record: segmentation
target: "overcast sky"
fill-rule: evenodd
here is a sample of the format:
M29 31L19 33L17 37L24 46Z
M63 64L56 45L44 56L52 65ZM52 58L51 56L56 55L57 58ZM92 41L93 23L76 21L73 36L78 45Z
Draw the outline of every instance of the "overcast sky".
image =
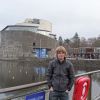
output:
M67 38L72 38L76 31L80 35L78 36L87 38L94 37L98 37L100 34L100 0L0 0L0 30L3 28L7 25L12 25L25 20L27 18L34 18L45 19L51 22L52 24L52 33L57 34L55 35L59 36L61 35L64 39Z

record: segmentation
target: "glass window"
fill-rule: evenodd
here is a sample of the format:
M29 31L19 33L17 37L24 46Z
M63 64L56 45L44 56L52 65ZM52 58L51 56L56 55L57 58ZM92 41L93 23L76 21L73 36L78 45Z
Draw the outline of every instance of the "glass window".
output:
M37 29L38 27L31 26L33 27L27 26L9 26L4 30L15 30L28 31L37 32Z

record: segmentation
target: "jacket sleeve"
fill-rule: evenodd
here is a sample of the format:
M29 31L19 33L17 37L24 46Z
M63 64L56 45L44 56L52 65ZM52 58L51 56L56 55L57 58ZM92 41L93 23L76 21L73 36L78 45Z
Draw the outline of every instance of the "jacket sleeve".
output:
M68 84L68 91L70 91L74 83L75 72L74 71L73 64L71 62L70 65L68 72L69 83Z
M47 74L47 82L49 89L52 85L52 81L53 69L52 62L50 62L48 67Z

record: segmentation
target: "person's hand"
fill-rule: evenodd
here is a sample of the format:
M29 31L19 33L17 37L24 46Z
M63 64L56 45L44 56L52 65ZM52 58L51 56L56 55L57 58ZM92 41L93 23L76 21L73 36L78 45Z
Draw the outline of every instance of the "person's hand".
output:
M69 93L69 91L67 90L64 92Z
M53 87L52 87L48 90L53 91Z

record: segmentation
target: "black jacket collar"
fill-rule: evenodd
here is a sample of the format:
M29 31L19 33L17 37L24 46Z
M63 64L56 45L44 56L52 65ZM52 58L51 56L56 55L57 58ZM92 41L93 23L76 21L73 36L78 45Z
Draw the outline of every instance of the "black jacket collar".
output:
M61 62L58 58L56 59L59 64L64 64L62 63L66 62L66 58L63 58L65 59Z

